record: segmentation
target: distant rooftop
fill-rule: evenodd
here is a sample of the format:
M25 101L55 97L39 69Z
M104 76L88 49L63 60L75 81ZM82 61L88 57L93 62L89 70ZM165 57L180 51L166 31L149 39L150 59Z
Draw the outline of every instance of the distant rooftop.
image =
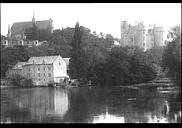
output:
M56 58L60 56L61 57L60 55L56 56L46 56L32 57L28 60L26 64L43 64L41 63L48 64L52 64ZM69 59L71 58L64 58L62 59L66 62L67 66L69 63Z

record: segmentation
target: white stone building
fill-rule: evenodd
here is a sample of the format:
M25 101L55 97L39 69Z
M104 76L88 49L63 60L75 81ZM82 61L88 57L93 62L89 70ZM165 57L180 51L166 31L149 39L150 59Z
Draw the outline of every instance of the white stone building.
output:
M67 73L67 69L69 64L69 58L63 58L59 55L60 56L48 56L32 57L25 63L24 61L22 65L19 63L16 64L19 65L19 68L15 69L12 69L8 71L9 73L14 72L15 72L23 77L28 79L32 79L35 85L40 86L38 85L46 86L49 84L57 83L61 82L64 78L68 78L69 77ZM9 76L11 76L10 73Z

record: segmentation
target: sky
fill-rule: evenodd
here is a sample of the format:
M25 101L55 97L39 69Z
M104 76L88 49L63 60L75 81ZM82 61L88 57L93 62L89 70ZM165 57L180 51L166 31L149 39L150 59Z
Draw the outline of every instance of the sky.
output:
M98 33L102 32L106 34L110 34L114 37L120 38L120 24L121 20L126 20L130 23L134 25L136 21L143 21L145 26L150 24L153 25L154 23L158 26L163 26L165 34L169 28L181 23L181 3L78 3L71 3L73 4L67 3L30 3L2 3L1 6L1 34L6 36L8 32L8 25L13 26L11 25L15 22L31 21L33 16L33 12L37 21L44 20L48 20L50 17L53 21L54 29L59 29L69 27L74 27L77 21L83 26L89 28L91 32L95 31Z

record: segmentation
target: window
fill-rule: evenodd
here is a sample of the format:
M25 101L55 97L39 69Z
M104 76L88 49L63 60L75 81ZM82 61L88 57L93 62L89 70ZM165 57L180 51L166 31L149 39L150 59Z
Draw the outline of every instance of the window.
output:
M30 69L29 67L29 71L30 73Z
M45 67L43 68L44 70L45 72Z
M49 73L48 76L51 77L51 73Z
M45 77L45 72L44 75Z
M61 65L60 61L59 63L59 67Z
M39 78L40 77L40 73L38 73Z
M51 71L51 67L48 67L49 71Z
M38 79L38 81L41 81L41 79Z
M44 80L45 82L45 79Z
M40 68L38 68L38 71L40 71Z

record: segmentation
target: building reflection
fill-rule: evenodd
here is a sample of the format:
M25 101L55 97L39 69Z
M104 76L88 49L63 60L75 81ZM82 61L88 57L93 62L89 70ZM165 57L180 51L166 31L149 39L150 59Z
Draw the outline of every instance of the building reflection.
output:
M58 90L60 91L56 91L54 94L54 106L55 114L57 114L62 117L65 115L68 109L69 103L68 96L66 90Z
M94 116L92 123L125 123L125 121L124 116L119 116L113 115L108 113L108 108L106 108L106 112L100 115L96 116Z
M3 115L6 115L8 120L10 120L9 117L11 117L12 122L41 122L50 116L55 116L58 118L63 118L66 113L67 112L69 103L68 98L67 92L66 90L51 88L35 88L37 89L32 89L26 90L26 89L19 91L10 92L10 94L8 97L9 101L8 102L8 108L7 108L3 110L7 112ZM16 115L12 116L12 114L13 113ZM12 110L16 111L14 112L10 111ZM24 113L21 112L23 111ZM15 117L17 118L12 118Z
M174 94L176 95L163 94L156 92L149 92L127 91L129 90L122 91L117 88L112 90L108 89L100 89L74 88L67 90L62 89L58 88L34 88L30 89L14 89L2 92L2 118L1 122L47 122L53 122L77 122L81 123L85 122L94 123L177 123L181 122L181 106L180 95Z

